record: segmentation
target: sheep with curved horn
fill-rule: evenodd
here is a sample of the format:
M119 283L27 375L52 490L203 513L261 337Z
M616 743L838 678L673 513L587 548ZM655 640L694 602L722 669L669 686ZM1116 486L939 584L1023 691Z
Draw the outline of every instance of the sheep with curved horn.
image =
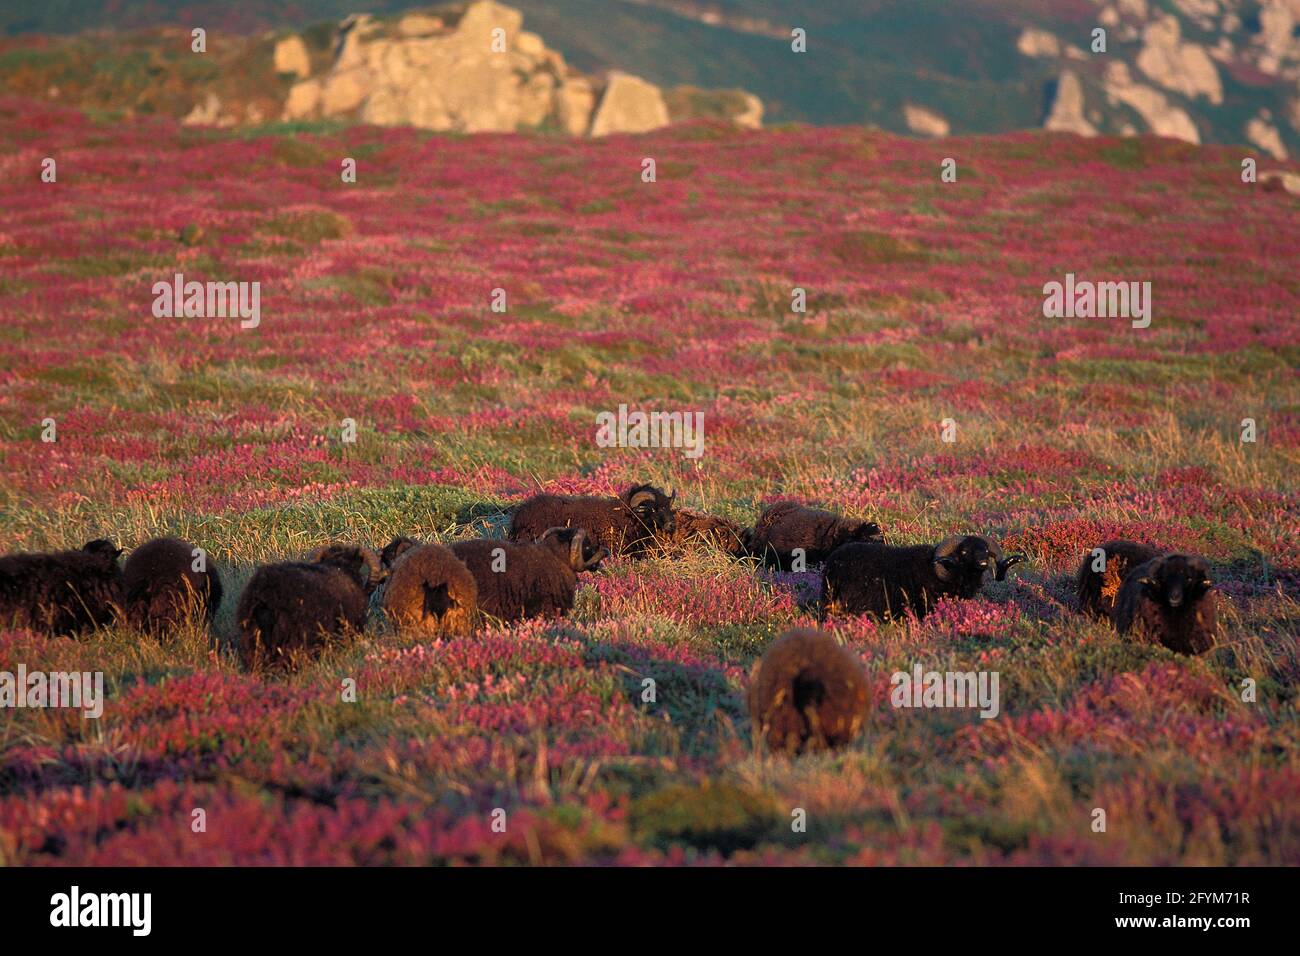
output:
M675 527L674 511L675 491L667 495L653 485L641 484L628 489L619 497L536 495L522 502L513 514L508 535L513 542L532 542L538 540L551 528L560 527L580 528L614 555L641 557L655 549L657 535L672 534Z
M837 549L826 562L823 587L823 613L870 614L886 619L903 615L908 609L922 618L942 596L970 598L977 594L987 573L992 570L995 580L1004 580L1011 567L1026 560L1023 554L1006 556L996 543L982 536L956 534L934 545L895 546L873 543L852 543Z

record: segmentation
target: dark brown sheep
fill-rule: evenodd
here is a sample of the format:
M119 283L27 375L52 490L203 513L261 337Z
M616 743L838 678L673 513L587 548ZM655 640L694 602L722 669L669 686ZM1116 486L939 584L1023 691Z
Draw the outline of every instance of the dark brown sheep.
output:
M765 741L770 750L792 754L833 749L850 743L861 730L868 710L868 683L858 658L828 634L810 629L792 629L772 644L752 669L748 697L748 703L755 739Z
M70 635L113 623L121 611L123 600L123 576L116 559L122 552L109 540L97 539L84 545L82 549L47 553L19 553L0 558L0 626L13 626L62 635Z
M385 582L382 601L386 616L396 627L427 637L463 637L472 633L477 617L478 590L474 577L459 558L449 548L436 544L426 544L402 549Z
M1200 654L1214 646L1217 628L1217 593L1213 587L1208 563L1203 558L1179 553L1159 555L1134 568L1123 580L1116 603L1113 620L1120 634L1133 633L1143 639L1157 642L1174 651L1186 654Z
M288 562L264 566L256 571L241 595L236 611L240 658L246 668L294 666L300 659L319 653L328 643L349 631L362 631L366 622L370 589L380 574L379 557L368 548L336 544L315 550L306 562Z
M664 552L680 552L705 549L715 549L734 557L743 557L746 553L744 532L738 524L727 519L681 508L674 512L674 532L659 536Z
M454 542L450 548L468 567L478 585L479 608L482 612L503 621L516 621L529 618L563 616L572 609L577 586L577 573L596 570L610 552L598 544L581 528L549 528L536 543L527 544L491 539L482 539Z
M1099 546L1105 555L1103 570L1097 571L1092 568L1097 559L1093 552L1086 555L1079 568L1076 581L1076 591L1080 611L1091 616L1109 619L1113 616L1117 599L1123 580L1133 569L1160 554L1158 549L1126 540L1111 540Z
M826 563L823 587L823 614L870 614L885 619L902 616L909 608L917 617L923 617L942 596L972 598L979 592L986 571L994 570L996 580L1003 580L1009 568L1025 559L1023 555L1004 557L1000 548L987 538L976 536L953 536L936 545L894 546L872 543L852 543L837 549Z
M133 550L126 560L123 571L127 620L135 627L146 632L161 634L172 633L195 619L210 623L222 600L223 588L218 570L205 558L205 570L194 570L196 548L189 543L173 537L153 539Z
M761 559L766 565L784 570L804 570L825 562L836 549L851 542L881 541L880 528L875 522L850 518L787 501L777 503L764 509L754 526L745 536L747 552ZM802 550L803 566L798 568L796 550Z
M513 514L508 537L513 541L530 542L538 540L551 528L562 527L582 528L588 536L615 555L640 557L655 549L657 536L672 534L675 528L673 505L675 494L669 495L650 485L636 485L617 497L536 495L521 503Z

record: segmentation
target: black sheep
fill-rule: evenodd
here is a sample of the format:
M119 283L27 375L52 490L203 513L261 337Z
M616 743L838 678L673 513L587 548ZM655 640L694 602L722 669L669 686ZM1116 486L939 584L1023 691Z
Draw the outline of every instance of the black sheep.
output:
M317 549L306 562L288 562L264 566L258 569L243 590L235 617L240 634L239 653L244 666L250 670L260 665L282 666L293 665L300 656L319 652L329 640L349 630L362 631L366 622L370 591L380 572L378 556L370 549L338 544Z
M562 527L580 528L612 554L640 557L655 549L657 536L672 534L675 528L673 505L675 494L667 495L657 488L645 484L632 487L618 497L536 495L521 503L513 514L508 536L513 541L532 542L538 540L551 528Z
M222 600L223 588L219 572L205 559L205 570L195 571L194 545L173 537L152 539L131 552L124 565L125 608L128 621L137 629L157 633L170 632L197 618L211 622Z
M868 709L868 684L858 658L825 633L809 629L793 629L774 642L753 668L747 697L755 740L763 740L771 750L791 754L831 749L847 744L860 732Z
M1158 555L1133 569L1123 580L1116 603L1113 618L1117 630L1122 634L1132 632L1147 640L1153 640L1174 651L1186 654L1201 654L1215 644L1217 625L1217 593L1213 587L1208 563L1202 558L1180 553Z
M981 536L953 536L936 545L892 546L875 543L852 543L837 549L826 562L823 589L823 613L871 614L884 619L902 616L909 608L918 617L923 617L942 596L970 598L977 594L987 571L994 570L996 580L1002 581L1010 567L1026 559L1022 554L1005 557L996 544Z
M579 572L596 570L609 553L608 549L600 546L580 527L548 529L536 543L527 544L491 539L481 539L455 542L450 545L452 551L468 568L478 586L478 606L481 612L504 621L516 621L528 618L562 616L572 610Z
M1114 613L1117 598L1124 579L1133 569L1160 554L1158 549L1127 540L1111 540L1100 546L1105 555L1102 571L1093 570L1096 557L1091 551L1084 559L1077 574L1076 589L1080 611L1095 617L1110 619Z
M762 559L766 565L784 570L803 570L825 562L838 547L854 542L881 541L880 528L875 522L849 518L788 501L777 503L764 509L754 526L745 534L745 545L750 554ZM796 567L796 550L802 550L803 568Z
M477 615L477 586L474 578L461 560L448 548L438 544L417 544L406 538L397 538L385 549L384 554L398 553L398 559L390 558L391 570L384 583L382 602L386 616L396 627L428 637L468 636L473 630Z
M116 559L122 552L109 540L97 539L84 545L82 549L47 553L19 553L0 558L0 626L12 625L56 634L69 635L112 623L120 611L123 600L123 576Z

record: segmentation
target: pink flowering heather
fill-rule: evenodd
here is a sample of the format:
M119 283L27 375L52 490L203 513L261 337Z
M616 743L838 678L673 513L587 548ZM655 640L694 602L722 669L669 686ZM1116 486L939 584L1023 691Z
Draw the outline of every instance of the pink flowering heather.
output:
M1296 200L1241 183L1239 148L1031 133L922 142L857 128L674 126L638 137L440 136L404 129L322 124L314 132L199 130L159 117L103 123L61 105L0 98L0 552L74 547L106 535L126 549L174 533L206 549L227 584L215 622L162 642L119 625L71 639L0 627L0 670L102 672L103 716L56 708L5 708L0 719L0 865L1247 865L1300 863L1300 677L1299 310ZM256 567L338 539L382 547L397 533L435 541L506 534L511 506L534 492L609 496L641 481L677 491L679 505L750 525L766 503L790 499L880 523L889 544L934 543L954 533L983 533L1030 559L971 600L942 599L923 620L818 619L819 572L773 574L706 548L681 556L615 560L580 576L572 614L423 643L378 620L290 674L245 674L235 658L237 597ZM1071 578L1089 549L1113 537L1204 555L1222 596L1218 646L1196 658L1125 638L1075 612ZM753 664L787 628L822 626L862 661L871 695L864 733L837 753L787 760L755 748L745 699ZM1065 276L1152 282L1154 321L1044 318L1043 285ZM261 320L154 317L154 285L180 272L192 280L259 282ZM999 674L999 714L893 706L894 677L922 671ZM597 415L619 408L703 414L704 450L598 446ZM819 821L804 842L791 838L791 806ZM960 182L940 183L935 167L943 155L960 157ZM1093 807L1108 807L1112 829L1104 839L1088 830ZM357 183L339 182L339 156L361 156ZM639 157L659 157L658 182L639 181ZM39 182L44 156L59 156L58 183ZM510 813L507 833L492 830L494 808ZM794 287L807 291L807 311L790 311ZM192 808L206 808L206 832L190 828ZM508 291L507 311L491 310L494 288Z

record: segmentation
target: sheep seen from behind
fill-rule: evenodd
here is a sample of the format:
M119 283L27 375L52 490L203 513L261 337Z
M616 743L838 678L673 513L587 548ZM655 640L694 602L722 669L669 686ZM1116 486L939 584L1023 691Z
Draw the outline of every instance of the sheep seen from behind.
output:
M868 710L868 683L857 655L839 645L831 635L811 629L793 629L771 645L753 668L747 697L755 741L763 740L771 751L792 755L838 748L851 742L861 730Z
M404 547L397 538L384 552L391 555L390 548L399 551L399 556L394 560L384 585L382 602L386 616L399 629L427 637L464 637L472 633L477 619L478 589L474 576L452 550L439 544L426 544Z
M315 655L349 631L359 632L365 627L370 591L380 574L379 558L371 549L350 545L334 544L315 550L307 560L261 566L249 581L239 599L235 618L239 632L239 657L246 668L295 666L302 658Z
M196 620L211 622L221 602L223 591L221 576L205 555L196 555L197 548L173 536L151 540L133 550L126 560L123 570L126 614L131 625L142 631L158 634L169 634ZM201 564L202 570L195 570L196 563Z

